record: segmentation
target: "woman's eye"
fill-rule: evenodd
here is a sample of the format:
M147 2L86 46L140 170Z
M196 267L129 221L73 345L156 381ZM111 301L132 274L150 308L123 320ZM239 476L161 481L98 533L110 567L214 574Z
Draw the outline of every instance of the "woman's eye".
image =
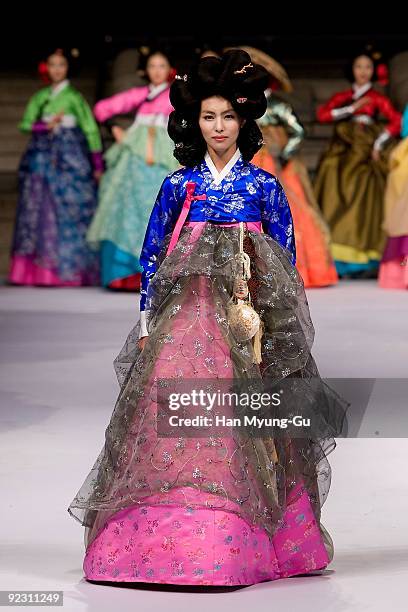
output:
M211 120L213 117L208 115L203 117L205 118L203 119L207 120Z
M227 115L225 115L225 118L234 119L234 116L231 114Z

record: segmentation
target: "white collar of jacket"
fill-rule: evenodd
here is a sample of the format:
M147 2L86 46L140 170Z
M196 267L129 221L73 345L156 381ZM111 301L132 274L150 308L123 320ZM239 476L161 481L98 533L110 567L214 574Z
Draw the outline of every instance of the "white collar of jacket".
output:
M51 96L53 97L60 93L63 89L68 86L70 82L69 79L65 79L59 83L54 87L52 87L52 91Z
M227 164L223 167L221 171L218 171L209 154L207 150L207 152L204 159L212 175L214 183L218 186L231 170L241 156L241 151L237 148L236 152L234 154Z
M148 89L149 87L149 93L147 97L147 100L152 100L169 87L169 84L166 80L165 82L158 85L149 84Z
M365 94L366 92L372 88L372 82L369 82L361 86L359 86L355 83L354 82L352 86L353 92L353 96L351 97L355 100L359 98Z

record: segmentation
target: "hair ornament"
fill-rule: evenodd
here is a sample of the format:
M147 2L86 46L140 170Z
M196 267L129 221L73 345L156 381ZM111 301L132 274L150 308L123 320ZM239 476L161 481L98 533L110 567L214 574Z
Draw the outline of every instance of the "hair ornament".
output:
M38 73L39 76L42 81L48 85L51 81L49 74L47 62L43 61L41 61L38 65L37 69Z
M249 68L253 68L253 64L251 62L245 65L239 70L235 70L234 73L235 74L242 74L246 73L246 69Z

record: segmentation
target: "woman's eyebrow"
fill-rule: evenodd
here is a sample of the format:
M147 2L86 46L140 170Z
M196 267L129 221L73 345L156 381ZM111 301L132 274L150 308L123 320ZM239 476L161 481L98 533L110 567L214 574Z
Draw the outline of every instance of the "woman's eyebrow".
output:
M217 114L213 111L203 109L201 112L203 114L210 114L214 115ZM221 112L223 113L220 114L227 114L225 113L235 112L233 108L231 108Z

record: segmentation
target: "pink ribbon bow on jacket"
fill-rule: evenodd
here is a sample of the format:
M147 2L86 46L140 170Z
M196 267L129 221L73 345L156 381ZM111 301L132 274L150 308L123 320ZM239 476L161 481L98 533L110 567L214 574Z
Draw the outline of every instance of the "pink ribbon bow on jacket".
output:
M186 188L187 192L185 200L180 214L175 225L168 248L166 254L167 257L172 251L176 245L184 223L187 217L191 204L192 200L204 200L207 198L206 194L194 195L194 191L196 186L196 182L187 182Z

